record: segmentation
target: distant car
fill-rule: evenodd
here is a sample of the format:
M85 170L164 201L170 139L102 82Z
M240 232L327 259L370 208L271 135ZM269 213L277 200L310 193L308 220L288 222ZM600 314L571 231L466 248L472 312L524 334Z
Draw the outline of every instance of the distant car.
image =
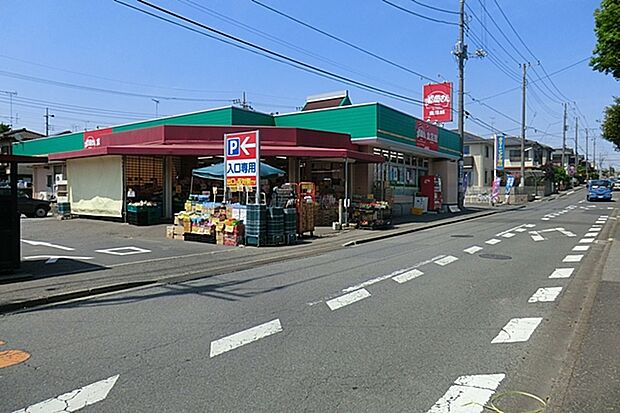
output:
M18 199L18 209L19 213L31 218L37 217L38 218L42 218L47 216L51 208L50 202L45 200L34 199L29 196L25 194L18 194L17 201Z
M610 201L612 198L612 185L611 181L604 179L598 179L596 180L591 180L588 185L588 190L586 198L588 201L599 200L606 200Z

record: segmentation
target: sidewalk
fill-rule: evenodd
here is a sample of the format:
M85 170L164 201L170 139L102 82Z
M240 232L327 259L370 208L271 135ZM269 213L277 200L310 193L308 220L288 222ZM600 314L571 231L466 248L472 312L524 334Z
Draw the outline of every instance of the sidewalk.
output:
M263 248L211 248L201 252L179 257L159 258L116 266L95 266L77 267L85 269L63 275L46 276L42 275L34 276L28 273L28 263L24 263L20 272L11 277L0 277L0 314L45 304L60 302L82 297L150 285L176 283L247 269L282 261L318 255L350 246L388 238L423 230L523 208L525 206L505 206L493 208L470 208L459 213L433 214L398 219L393 228L385 230L345 230L337 232L329 228L320 228L315 233L315 238L302 240L296 245L283 247ZM134 231L136 235L162 237L162 228L132 227L129 231ZM93 225L92 221L83 225Z

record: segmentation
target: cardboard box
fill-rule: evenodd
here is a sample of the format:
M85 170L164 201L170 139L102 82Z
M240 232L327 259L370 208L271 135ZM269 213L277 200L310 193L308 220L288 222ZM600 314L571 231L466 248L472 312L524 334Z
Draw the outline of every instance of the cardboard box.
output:
M183 235L185 231L185 230L184 226L175 225L174 227L173 225L173 234L176 235Z
M166 238L169 239L173 239L175 234L174 231L175 226L167 226L166 229Z
M183 234L177 235L176 233L173 238L175 240L184 240L184 238Z

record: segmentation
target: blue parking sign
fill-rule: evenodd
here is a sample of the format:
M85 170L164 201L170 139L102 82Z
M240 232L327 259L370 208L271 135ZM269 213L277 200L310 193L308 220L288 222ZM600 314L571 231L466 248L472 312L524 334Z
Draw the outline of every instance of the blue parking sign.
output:
M240 139L238 138L231 138L227 140L227 156L238 156L240 151Z

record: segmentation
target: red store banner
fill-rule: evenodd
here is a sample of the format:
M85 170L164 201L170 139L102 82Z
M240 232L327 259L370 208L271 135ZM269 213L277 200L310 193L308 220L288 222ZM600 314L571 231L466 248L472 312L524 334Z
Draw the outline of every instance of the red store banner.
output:
M438 138L439 130L437 126L420 120L416 120L416 146L435 151L439 151Z
M112 133L112 128L106 128L104 129L100 129L89 131L84 131L83 139L84 149L96 148L102 146L101 136Z
M452 113L452 82L443 82L445 83L429 84L424 85L423 90L424 101L423 114L423 119L429 122L450 122L453 120Z

